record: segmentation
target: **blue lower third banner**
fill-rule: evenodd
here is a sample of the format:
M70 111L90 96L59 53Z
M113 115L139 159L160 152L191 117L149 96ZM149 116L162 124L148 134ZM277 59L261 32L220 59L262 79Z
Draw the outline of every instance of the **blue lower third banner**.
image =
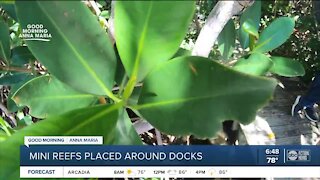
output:
M23 166L320 166L320 146L208 146L199 145L195 146L115 146L93 145L35 145L29 147L25 146L21 146L20 157L20 165Z

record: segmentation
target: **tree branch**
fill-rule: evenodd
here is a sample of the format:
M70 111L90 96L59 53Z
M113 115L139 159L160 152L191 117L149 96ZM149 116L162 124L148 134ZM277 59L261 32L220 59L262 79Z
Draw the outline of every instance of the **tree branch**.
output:
M31 69L24 68L11 66L0 66L0 70L8 71L23 72L28 73L32 73L35 72Z
M204 57L208 57L211 50L218 36L223 29L227 22L235 15L242 13L244 9L252 5L254 1L255 0L243 0L241 1L220 1L218 2L210 13L205 24L202 29L196 41L195 46L192 52L192 55L202 56Z
M108 33L112 42L113 45L115 43L115 39L114 24L114 10L115 2L116 1L112 0L111 5L111 10L110 17L108 21L109 26L108 29Z

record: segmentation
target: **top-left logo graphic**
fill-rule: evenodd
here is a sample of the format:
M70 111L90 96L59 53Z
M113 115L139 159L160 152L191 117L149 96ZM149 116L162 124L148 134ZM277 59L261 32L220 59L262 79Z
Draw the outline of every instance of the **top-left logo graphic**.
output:
M18 36L26 41L45 41L47 42L51 40L52 36L50 32L49 32L47 28L45 28L43 24L28 24L25 29L24 27L21 34L22 35Z

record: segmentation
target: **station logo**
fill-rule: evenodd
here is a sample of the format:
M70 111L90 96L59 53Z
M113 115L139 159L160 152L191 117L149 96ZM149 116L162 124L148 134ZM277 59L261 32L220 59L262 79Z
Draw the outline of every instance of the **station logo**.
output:
M287 155L287 161L310 161L311 159L311 155L310 150L287 150L286 157Z
M18 36L26 41L45 41L47 42L51 40L52 36L50 32L49 32L47 28L45 28L43 24L28 24L25 29L24 27L21 34L22 35Z

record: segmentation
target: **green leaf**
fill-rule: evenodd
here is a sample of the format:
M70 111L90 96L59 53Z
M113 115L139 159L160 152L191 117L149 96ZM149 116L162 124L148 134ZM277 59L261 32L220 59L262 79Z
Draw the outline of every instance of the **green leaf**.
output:
M236 34L235 27L233 20L229 20L228 22L218 37L218 48L222 56L225 60L228 60L232 54L235 46L235 38Z
M0 7L5 10L5 11L10 17L16 21L17 21L17 17L15 9L14 2L10 4L9 3L1 2L0 3Z
M7 24L3 21L0 18L0 60L4 60L7 64L9 62L10 56L10 43L9 28Z
M269 71L273 64L270 58L263 54L259 53L254 53L250 55L248 59L242 58L237 61L233 68L238 71L249 74L254 75L264 75Z
M94 103L98 99L92 95L79 92L75 90L51 76L40 76L42 77L35 78L22 86L12 97L16 104L30 107L30 114L35 117L40 118L45 118L51 115L61 114L72 110L88 106Z
M7 139L8 137L8 136L4 131L0 129L0 142L1 142Z
M290 36L293 32L294 30L295 22L294 18L286 17L280 17L273 21L261 34L256 46L253 51L263 53L271 51L276 48L283 44Z
M18 15L22 28L25 29L32 24L39 24L43 25L43 29L47 29L51 36L50 41L40 41L30 40L26 41L29 48L36 58L56 77L63 82L80 91L100 95L107 95L112 98L115 98L111 91L114 81L116 61L113 49L107 35L100 26L96 18L85 5L82 1L34 1L30 2L22 1L16 1L16 7Z
M126 71L130 78L134 78L140 81L156 66L172 57L178 49L186 33L194 12L195 6L195 1L115 1L115 36L120 56Z
M140 97L142 87L140 86L136 87L135 87L132 93L132 94L128 100L127 104L130 106L135 105L137 105L139 97Z
M115 46L115 51L117 62L116 73L115 77L115 81L118 86L125 85L124 83L127 82L128 78L127 76L123 65L118 52L116 47Z
M253 35L255 38L259 38L258 28L257 30L256 26L255 28L252 21L248 20L249 21L244 22L242 26L243 30L249 34L249 35Z
M165 63L153 71L146 77L138 104L134 108L138 109L142 116L156 128L163 132L174 135L186 135L193 134L200 137L213 137L221 127L223 121L233 119L245 124L252 122L255 118L256 111L268 102L272 95L277 82L271 79L249 75L235 71L209 59L200 57L192 57L188 56L175 59Z
M19 106L14 102L12 98L15 93L19 89L20 89L21 86L25 84L25 83L33 78L35 78L35 76L29 76L29 77L18 83L10 85L10 91L8 95L7 102L7 107L9 111L10 112L12 113L22 109L25 107L23 106Z
M281 57L277 57L273 56L271 58L273 62L273 65L269 72L283 76L290 77L303 76L305 75L305 71L304 68L300 62L289 58Z
M6 140L0 143L0 165L5 164L5 166L1 166L0 171L0 179L14 180L19 179L20 153L20 145L24 145L24 136L103 136L104 144L110 144L113 137L114 128L115 128L118 116L118 109L122 106L119 104L109 106L99 106L93 107L72 111L62 115L49 118L45 120L39 122L35 124L24 128L23 130L19 131L12 136Z
M248 8L241 16L240 21L239 38L241 45L244 49L248 47L249 45L249 33L247 32L258 32L261 15L261 1L255 1L253 5Z
M10 74L12 73L7 73L5 74L4 75L0 77L0 85L11 85L16 84L22 82L24 82L33 78L35 76L27 73L16 73Z
M11 51L11 64L14 65L19 66L27 64L31 62L34 62L36 59L30 51L27 46L20 46L13 48Z
M114 138L111 142L111 144L120 145L142 145L142 143L141 139L137 133L125 109L121 109L123 110L119 110L119 114L115 132Z

